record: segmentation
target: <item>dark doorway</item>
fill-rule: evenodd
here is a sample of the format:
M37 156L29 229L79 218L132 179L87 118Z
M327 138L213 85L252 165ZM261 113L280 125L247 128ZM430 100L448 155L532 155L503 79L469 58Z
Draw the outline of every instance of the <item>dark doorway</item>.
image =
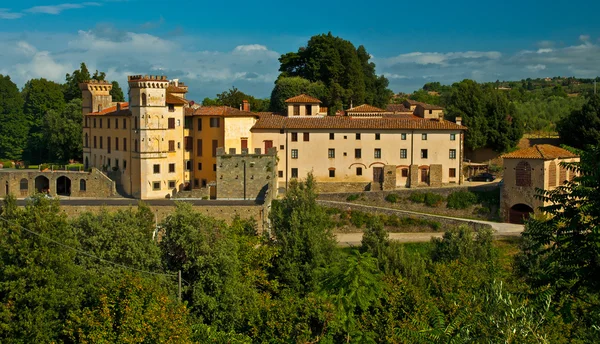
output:
M271 140L266 140L265 142L264 140L265 151L264 153L266 154L268 150L268 149L273 147L273 141Z
M71 192L71 180L64 176L62 176L57 179L56 189L56 193L57 195L66 196L70 196Z
M85 158L85 170L88 170L89 168L89 160L87 156Z
M512 223L519 224L523 224L525 220L527 220L534 211L532 208L527 205L523 204L515 204L509 211L509 222Z
M217 189L216 185L211 185L213 186L209 186L209 191L210 199L213 200L217 199Z
M428 169L423 168L422 170L421 168L421 182L423 183L427 183L429 182L428 177Z
M34 182L36 191L39 193L48 193L49 191L49 180L47 177L43 176L40 176L36 177Z
M375 183L379 183L382 184L383 182L383 168L381 167L373 167L373 180Z
M5 186L5 195L8 195L9 193L9 186L8 181L6 181Z

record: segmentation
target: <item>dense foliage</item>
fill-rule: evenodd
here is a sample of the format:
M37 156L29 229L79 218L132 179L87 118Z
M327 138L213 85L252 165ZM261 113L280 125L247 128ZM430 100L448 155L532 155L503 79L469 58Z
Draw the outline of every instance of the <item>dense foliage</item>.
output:
M600 151L596 150L583 157L582 164L571 167L583 174L555 193L543 196L562 205L547 209L557 217L529 223L520 253L514 242L492 241L491 230L474 231L466 227L449 229L442 238L421 244L401 244L391 241L380 217L369 217L361 246L347 249L335 247L327 212L316 203L313 178L292 184L289 193L275 205L270 218L273 238L257 234L255 222L235 218L230 225L198 213L188 204L177 204L176 209L156 226L152 210L145 206L114 212L84 213L70 220L61 211L57 201L37 197L25 207L17 207L14 198L6 198L0 212L0 342L5 343L192 343L344 343L464 343L471 342L535 343L598 342L598 252L597 233ZM182 302L178 301L177 273L182 271ZM513 272L512 256L517 252L517 272Z
M561 120L558 124L558 131L562 141L566 144L578 148L584 148L588 145L598 145L600 142L600 95L595 95L590 97L580 110L574 110L566 117Z
M269 99L262 99L256 98L250 95L246 94L235 87L216 95L218 96L213 99L209 98L205 98L202 102L202 106L227 106L239 109L243 103L244 99L248 101L252 112L263 112L269 110Z
M356 47L350 42L329 33L312 36L306 46L299 48L297 52L291 52L284 54L280 57L280 78L299 77L309 82L305 87L303 92L322 100L325 106L329 107L329 113L334 114L336 110L347 109L351 104L358 105L365 103L380 107L386 107L392 94L388 87L389 81L383 76L377 76L375 72L375 64L370 62L371 56L363 46ZM271 110L283 112L282 101L299 93L291 95L284 86L278 84L278 80L271 96ZM317 93L316 88L322 88Z

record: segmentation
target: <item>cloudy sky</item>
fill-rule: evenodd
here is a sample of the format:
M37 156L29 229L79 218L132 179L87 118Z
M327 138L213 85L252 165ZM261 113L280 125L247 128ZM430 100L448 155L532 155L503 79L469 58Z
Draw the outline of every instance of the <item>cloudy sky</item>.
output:
M189 99L200 100L235 86L244 92L260 97L268 97L278 73L278 57L283 53L295 51L313 35L329 32L366 47L377 66L377 73L386 75L390 81L390 88L396 92L410 92L431 81L450 83L469 77L478 81L517 80L529 77L563 76L592 77L600 75L600 1L495 1L432 1L424 2L395 0L374 2L318 1L287 2L266 0L252 4L246 1L205 1L103 0L64 3L38 0L0 0L0 74L9 75L21 88L28 79L42 77L60 82L83 61L93 70L105 71L109 79L119 81L124 89L128 74L158 74L180 79L190 85Z

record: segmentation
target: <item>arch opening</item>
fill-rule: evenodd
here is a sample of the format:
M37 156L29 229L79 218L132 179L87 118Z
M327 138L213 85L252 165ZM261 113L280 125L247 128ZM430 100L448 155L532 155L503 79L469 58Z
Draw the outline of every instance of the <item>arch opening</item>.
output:
M50 189L50 183L48 178L44 176L37 176L34 181L35 188L38 193L49 193Z
M68 177L64 176L62 176L57 179L56 184L56 193L57 195L66 196L70 196L71 192L71 181Z
M531 215L534 211L531 207L525 204L515 204L510 208L509 213L509 222L517 224L523 224Z

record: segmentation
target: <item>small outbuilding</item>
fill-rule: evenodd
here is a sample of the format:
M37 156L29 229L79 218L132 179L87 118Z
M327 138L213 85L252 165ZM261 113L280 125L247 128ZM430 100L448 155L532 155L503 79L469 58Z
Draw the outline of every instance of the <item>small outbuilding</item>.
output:
M502 156L504 168L504 181L501 188L500 203L501 218L506 222L515 223L522 223L532 214L539 211L539 207L547 205L541 200L535 197L537 193L535 189L551 190L576 176L574 172L567 170L563 163L578 162L579 156L562 148L546 144L541 144L512 152Z

